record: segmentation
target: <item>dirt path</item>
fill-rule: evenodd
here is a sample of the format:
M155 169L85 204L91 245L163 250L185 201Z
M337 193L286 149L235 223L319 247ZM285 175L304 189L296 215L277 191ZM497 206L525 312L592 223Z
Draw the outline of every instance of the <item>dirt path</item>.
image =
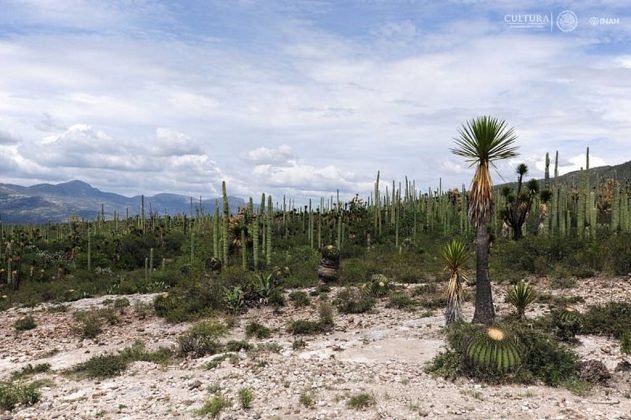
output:
M316 318L316 307L296 309L289 307L278 315L268 308L251 310L241 317L229 338L245 339L243 328L250 318L261 322L274 330L271 338L259 342L274 342L282 347L281 353L261 352L254 356L243 353L211 370L202 367L213 357L181 361L165 366L136 361L122 376L99 381L74 379L63 375L60 371L94 356L126 347L139 338L150 348L175 345L177 336L189 325L171 325L154 316L139 320L133 309L135 301L152 302L153 295L126 296L131 302L118 325L107 326L97 340L80 340L74 332L73 310L103 307L103 300L116 298L111 296L73 302L67 312L49 313L43 305L31 310L11 309L0 314L0 375L4 380L14 371L29 363L50 363L54 371L36 375L32 379L49 378L55 384L42 389L42 401L32 407L19 408L1 418L29 419L155 419L192 418L209 394L208 386L219 390L234 403L222 412L222 418L301 419L453 418L472 419L503 418L514 419L555 418L576 418L631 419L631 381L629 373L616 373L610 387L596 387L588 397L579 397L566 390L539 386L486 386L465 380L450 382L428 376L423 370L424 364L441 350L443 341L440 331L444 321L440 309L429 314L424 310L405 311L387 308L382 301L373 313L358 315L335 315L335 329L328 334L305 338L306 348L292 350L293 338L285 332L288 319ZM583 358L602 360L611 370L623 359L616 342L602 337L580 336L581 344L575 349ZM627 283L614 279L589 279L567 293L583 294L588 304L610 297L628 298ZM12 323L25 312L32 312L39 327L16 335ZM377 403L363 410L348 408L348 398L361 392L371 394ZM255 397L250 410L239 409L237 393L243 387L251 388ZM298 401L302 394L312 395L315 404L309 409ZM496 302L502 302L503 286L495 289ZM466 317L472 316L472 306L467 304L464 311ZM500 312L507 313L507 305L500 303Z

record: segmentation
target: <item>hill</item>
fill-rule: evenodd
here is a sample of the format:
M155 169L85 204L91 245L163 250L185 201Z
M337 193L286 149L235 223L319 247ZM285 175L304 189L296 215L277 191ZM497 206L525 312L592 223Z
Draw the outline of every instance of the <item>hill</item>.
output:
M141 196L128 197L114 193L101 191L82 181L75 180L58 184L39 184L28 187L10 184L0 184L0 217L3 223L23 224L28 223L37 224L50 222L54 223L65 222L72 215L87 219L95 219L103 207L106 218L113 218L114 211L124 217L127 212L131 215L139 214L141 207ZM150 210L163 215L190 214L191 208L190 197L174 194L164 193L145 197L145 214L149 214ZM216 200L222 201L220 197L202 200L201 206L205 212L213 212ZM229 197L229 204L232 211L245 204L243 199L235 197ZM193 198L193 205L194 211L200 207L199 199Z

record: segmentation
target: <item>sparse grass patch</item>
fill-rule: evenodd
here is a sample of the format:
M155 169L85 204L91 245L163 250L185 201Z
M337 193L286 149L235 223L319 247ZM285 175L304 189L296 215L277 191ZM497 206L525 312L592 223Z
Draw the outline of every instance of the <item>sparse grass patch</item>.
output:
M394 292L389 295L389 300L386 306L390 308L403 309L409 309L418 304L405 292Z
M81 377L92 378L106 378L118 376L124 372L130 363L137 361L144 361L163 364L167 363L172 355L170 350L165 348L160 348L156 351L150 352L146 350L142 342L138 341L130 347L124 349L117 354L108 354L94 357L69 369L66 373L75 374Z
M44 373L50 371L51 365L48 363L43 363L35 365L29 364L21 368L20 370L12 372L11 377L14 380L24 378L24 377L34 375L40 373Z
M306 391L308 392L303 392L299 397L299 403L305 407L310 408L314 406L316 401L315 400L315 396L312 392Z
M231 340L226 343L225 348L226 351L234 352L238 352L242 350L248 351L252 349L252 345L245 341L241 341Z
M203 321L192 326L184 333L178 337L179 354L183 356L201 357L218 353L222 348L221 344L216 340L227 333L227 328L222 324L210 321Z
M40 400L41 395L36 384L30 384L0 383L0 410L5 411L12 411L17 405L28 406L36 404Z
M366 393L362 393L351 396L347 403L348 407L356 410L365 409L376 404L375 398L371 395Z
M262 339L269 338L271 334L270 329L263 325L255 321L250 321L245 328L246 337L250 338L255 337L258 339Z
M238 393L238 397L240 405L242 409L247 410L251 408L252 402L254 399L254 395L251 389L249 388L241 388Z
M356 314L368 312L374 307L375 303L374 299L366 294L361 292L358 288L352 287L347 287L338 292L334 302L340 312L347 314Z
M207 399L201 408L196 411L196 414L200 416L205 416L209 415L213 418L218 417L223 410L232 406L232 401L220 395L217 395L210 399Z
M116 298L113 303L114 308L118 308L119 309L127 307L131 306L130 305L130 301L126 298Z
M309 306L310 304L310 300L306 292L302 291L294 291L290 293L289 294L289 298L295 307L300 307Z

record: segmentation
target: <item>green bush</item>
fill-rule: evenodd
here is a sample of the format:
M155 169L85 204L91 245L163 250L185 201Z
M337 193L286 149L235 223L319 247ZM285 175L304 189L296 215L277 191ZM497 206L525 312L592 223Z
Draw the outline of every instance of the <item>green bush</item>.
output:
M216 340L227 333L227 329L224 325L209 321L203 321L191 327L184 333L178 337L179 354L183 356L202 357L206 355L210 355L215 354L221 351L222 345Z
M371 395L366 393L359 393L361 394L354 395L348 400L347 405L350 408L358 410L367 408L376 404L375 398Z
M308 335L321 333L325 331L325 329L321 323L319 322L304 320L295 320L290 322L288 326L287 331L294 335Z
M83 339L93 339L97 337L102 331L102 321L96 312L79 311L74 314L74 318L79 321L79 325L75 328L75 332Z
M225 346L225 350L231 352L239 352L242 350L248 351L252 349L252 345L245 341L242 341L232 340L227 342Z
M250 321L245 328L246 337L250 338L251 337L255 337L258 339L262 339L269 338L271 334L270 329L263 325L255 321Z
M526 326L520 323L513 323L500 327L509 331L521 344L524 351L522 368L513 373L477 369L467 362L466 351L471 340L483 327L460 322L454 324L447 329L448 350L437 355L426 368L427 372L439 376L452 379L464 376L491 383L508 383L512 382L530 384L539 380L550 386L561 386L564 382L578 378L578 356L546 333Z
M361 292L358 288L352 287L346 287L338 292L334 302L340 312L347 314L356 314L368 312L375 306L375 300L371 297Z
M289 298L292 302L295 307L300 307L309 306L310 304L310 300L306 292L302 291L292 291L294 292L289 293Z
M3 411L12 411L17 405L28 406L34 405L40 400L41 396L36 384L27 384L27 385L8 383L0 383L0 409Z
M130 363L137 361L143 361L164 364L170 360L171 352L168 348L160 348L156 351L150 352L146 350L144 345L141 341L137 341L130 347L123 349L117 354L107 354L93 357L85 362L79 364L68 370L66 373L75 374L81 377L94 378L107 378L119 376L126 370Z
M29 315L30 316L26 316L22 317L15 321L14 326L15 330L18 331L23 331L35 329L37 325L33 317Z
M619 339L631 326L631 303L623 302L610 302L603 305L594 305L589 307L583 318L583 333L590 334L612 336Z
M251 408L252 404L252 402L254 399L254 395L251 389L249 388L241 388L238 393L239 402L241 407L241 408L246 410Z
M620 349L623 354L631 354L631 330L626 330L620 337Z
M11 378L14 380L23 378L24 377L34 375L40 373L44 373L50 371L51 365L48 363L41 363L43 364L38 364L34 366L30 364L23 367L18 371L16 371L11 374Z
M387 307L399 309L408 309L418 304L412 299L410 297L407 293L403 292L398 292L390 294L388 303Z
M206 400L202 407L196 411L197 415L201 416L205 416L209 415L213 418L216 418L223 410L232 406L232 402L224 397L222 396L218 395L210 399Z

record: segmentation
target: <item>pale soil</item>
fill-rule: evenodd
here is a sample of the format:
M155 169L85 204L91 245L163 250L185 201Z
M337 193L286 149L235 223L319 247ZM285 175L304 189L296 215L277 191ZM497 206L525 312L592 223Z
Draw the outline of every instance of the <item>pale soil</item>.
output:
M232 408L223 411L220 418L343 419L411 418L514 419L569 419L582 418L631 419L631 372L616 372L609 386L597 386L587 397L576 396L567 390L542 386L485 386L466 380L451 382L433 377L423 372L424 364L440 351L444 343L441 332L443 321L442 310L433 311L430 317L423 308L407 311L386 308L383 300L373 313L358 315L335 315L335 327L332 333L304 338L308 347L292 351L293 338L285 330L289 319L317 318L316 304L308 308L294 309L290 305L279 315L268 308L254 309L241 316L229 339L245 339L243 328L249 319L260 321L274 330L271 338L261 342L277 342L283 349L280 354L265 352L252 356L241 353L238 362L226 360L213 370L204 370L203 365L213 357L181 361L165 366L136 361L122 376L99 381L74 379L60 372L94 356L126 347L139 338L151 349L161 346L175 346L177 337L188 325L171 325L154 316L141 320L134 314L134 301L152 302L153 295L127 296L133 305L125 309L122 324L106 327L97 340L80 340L73 331L72 312L78 309L100 308L105 297L74 302L65 313L48 313L44 304L34 309L13 309L0 313L0 380L7 380L10 373L27 364L51 363L53 372L35 375L32 379L50 378L54 385L42 389L42 401L32 407L19 408L1 418L27 419L84 419L100 417L114 419L152 419L195 418L195 411L210 394L206 387L218 383L222 393L233 401ZM588 304L631 298L628 278L579 280L577 289L550 291L554 294L581 295ZM580 336L580 344L575 349L583 358L603 361L611 371L624 359L615 340L594 336ZM372 394L377 402L374 406L360 411L347 407L348 397L362 392ZM18 317L31 311L38 324L36 329L16 334L12 325ZM239 408L237 393L242 387L252 388L255 398L249 411ZM501 315L510 312L509 306L503 303L505 286L496 286L494 293ZM314 393L315 407L306 408L298 402L300 395L308 391ZM535 305L529 313L531 317L546 310L547 305ZM472 305L468 302L463 310L468 320L472 315ZM537 288L546 289L546 280L539 280ZM50 356L52 348L59 352Z

